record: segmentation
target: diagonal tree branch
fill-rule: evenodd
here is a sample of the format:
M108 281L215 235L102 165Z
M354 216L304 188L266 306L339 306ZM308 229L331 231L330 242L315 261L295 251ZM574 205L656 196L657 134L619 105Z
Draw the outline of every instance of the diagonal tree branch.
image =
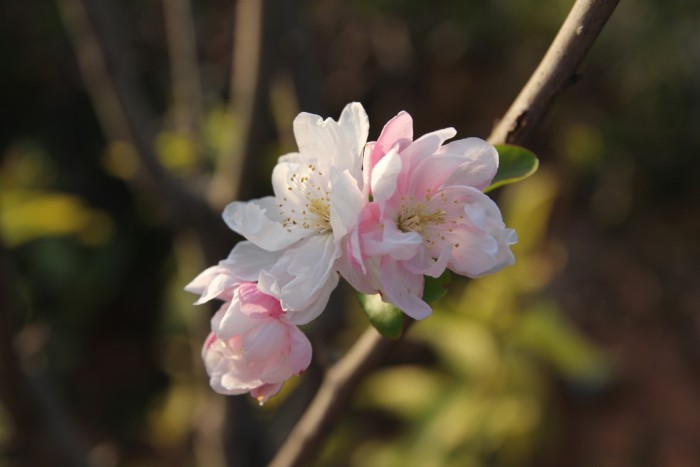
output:
M535 127L556 96L574 75L576 70L620 0L577 0L544 58L518 97L489 138L491 144L510 143L523 143ZM373 328L369 328L340 361L329 370L315 398L272 461L269 467L288 467L305 465L314 454L331 426L351 401L353 392L360 380L380 362L396 346L397 342L388 340L379 335Z
M568 86L577 80L576 70L585 57L620 0L577 0L542 60L505 115L497 124L488 139L493 144L516 143L525 143L558 94Z

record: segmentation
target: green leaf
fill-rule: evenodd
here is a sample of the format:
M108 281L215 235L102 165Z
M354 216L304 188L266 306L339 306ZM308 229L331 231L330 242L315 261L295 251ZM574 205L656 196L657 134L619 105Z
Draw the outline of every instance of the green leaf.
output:
M428 303L430 303L438 300L445 296L447 292L447 287L451 281L451 275L449 270L445 270L442 275L436 278L425 276L425 283L423 295L423 300Z
M534 174L538 167L539 163L536 155L530 151L522 147L513 145L495 145L499 155L499 168L490 186L485 189L485 193L501 186L517 182L526 178Z
M402 311L391 304L384 302L379 294L370 295L364 294L359 294L359 300L362 307L368 317L370 322L382 336L393 339L398 339L402 334L404 318Z

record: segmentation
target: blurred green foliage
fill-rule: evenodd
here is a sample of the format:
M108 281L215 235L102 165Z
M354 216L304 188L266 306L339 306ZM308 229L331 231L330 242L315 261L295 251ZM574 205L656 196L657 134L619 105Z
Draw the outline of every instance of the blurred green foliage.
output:
M541 294L562 263L556 252L548 251L546 233L553 203L560 188L552 173L544 173L507 188L503 198L502 207L507 224L524 233L514 250L518 259L517 264L494 275L476 280L455 289L441 302L435 303L432 317L415 324L408 336L431 350L430 364L405 364L388 367L371 375L362 386L355 411L366 412L366 417L383 420L396 428L383 431L381 426L369 432L353 428L354 419L338 427L337 438L317 465L345 465L341 459L350 459L347 465L367 466L433 465L448 466L519 466L530 464L552 438L558 419L550 406L551 396L548 380L559 377L577 391L595 394L610 380L610 364L600 352L568 322L556 305L541 298Z

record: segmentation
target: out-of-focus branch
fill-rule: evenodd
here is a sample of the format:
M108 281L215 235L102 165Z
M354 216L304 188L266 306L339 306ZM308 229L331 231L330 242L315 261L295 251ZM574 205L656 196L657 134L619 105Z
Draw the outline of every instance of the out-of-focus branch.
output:
M220 207L250 190L251 175L254 170L256 157L260 151L266 108L265 101L268 93L269 81L266 59L269 14L267 0L239 0L236 4L233 40L233 53L230 88L230 110L238 127L237 132L239 138L231 154L222 154L210 187L209 198L215 206Z
M576 70L585 57L620 0L577 0L542 60L505 115L497 124L488 139L492 144L515 143L521 144L525 142L559 93L576 80Z
M194 27L190 0L163 0L163 4L170 61L173 92L174 123L176 130L185 133L194 139L195 144L199 145L199 138L201 127L201 112L202 104L200 79L197 56L195 28Z
M576 69L587 53L601 29L614 10L619 0L578 0L570 12L561 29L533 76L529 80L523 91L489 138L491 143L522 143L538 122L557 94L574 74ZM351 400L352 393L362 377L387 355L396 342L384 339L371 327L339 362L330 369L313 401L271 463L270 467L288 467L304 465L316 451L323 438L328 432L333 423L345 409Z
M17 315L16 304L11 287L13 282L8 264L8 256L0 238L0 383L0 401L4 406L14 425L14 438L11 442L14 460L23 465L47 465L51 464L81 467L89 466L87 443L56 397L57 393L42 375L29 375L23 370L19 357L14 347Z
M318 392L309 407L271 463L269 467L286 467L307 465L310 456L315 452L324 435L328 433L337 417L345 408L351 399L353 392L363 377L385 358L388 353L395 348L399 341L384 339L374 328L369 327L343 358L328 371Z
M154 149L155 119L149 115L132 78L133 70L124 63L124 52L117 46L117 34L110 22L112 12L104 10L109 4L90 0L58 0L58 5L74 48L77 60L85 85L105 134L109 139L126 141L136 149L141 165L140 173L135 181L139 189L149 194L165 210L170 226L175 229L190 227L197 231L201 240L206 236L208 241L202 243L209 261L213 262L222 255L220 239L223 227L218 215L214 213L204 199L186 188L184 184L170 175L161 164Z

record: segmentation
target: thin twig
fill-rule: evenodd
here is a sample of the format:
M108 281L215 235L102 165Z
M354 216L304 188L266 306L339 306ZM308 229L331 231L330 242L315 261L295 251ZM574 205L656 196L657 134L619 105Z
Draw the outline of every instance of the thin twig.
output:
M266 60L269 13L268 0L237 0L235 14L235 25L233 39L233 53L230 88L230 111L238 126L237 134L239 138L230 154L222 154L210 185L209 199L215 206L222 207L233 199L239 198L250 190L252 168L257 165L254 159L259 156L262 128L264 124L265 100L268 94L269 80Z
M105 11L109 3L90 0L57 0L59 9L73 46L82 77L100 123L107 139L113 141L126 141L134 147L141 164L140 174L134 181L140 191L147 193L164 209L167 215L166 221L172 229L190 228L196 231L208 262L215 262L225 253L227 242L221 240L227 237L225 228L203 197L190 190L163 167L154 149L155 119L148 112L133 80L133 68L125 63L125 53L119 46L115 29L111 22L114 18L113 11Z
M67 409L58 398L56 388L45 372L30 374L23 368L19 353L15 348L16 340L17 322L20 315L13 287L14 279L10 266L9 256L0 238L0 382L0 401L5 408L14 425L12 446L18 465L62 465L74 467L89 467L89 448L86 438L73 421Z
M171 69L171 74L173 93L173 114L174 126L177 131L191 137L199 150L200 138L202 102L200 78L197 55L195 27L192 15L192 6L189 0L163 0L164 13Z
M270 467L300 466L305 464L311 453L315 452L323 437L331 428L336 416L346 407L362 377L377 365L399 342L383 338L374 328L369 327L343 358L328 371L318 392L307 410L271 463Z
M523 144L528 138L558 94L577 79L576 71L619 2L619 0L577 0L542 60L505 115L497 124L488 139L492 144L513 143Z
M533 129L558 93L575 72L617 4L620 0L577 0L541 63L519 96L489 138L492 143L522 143ZM343 358L329 370L315 398L270 464L271 467L288 467L305 465L315 452L332 425L351 400L352 393L362 377L397 344L381 337L373 328L369 328Z

